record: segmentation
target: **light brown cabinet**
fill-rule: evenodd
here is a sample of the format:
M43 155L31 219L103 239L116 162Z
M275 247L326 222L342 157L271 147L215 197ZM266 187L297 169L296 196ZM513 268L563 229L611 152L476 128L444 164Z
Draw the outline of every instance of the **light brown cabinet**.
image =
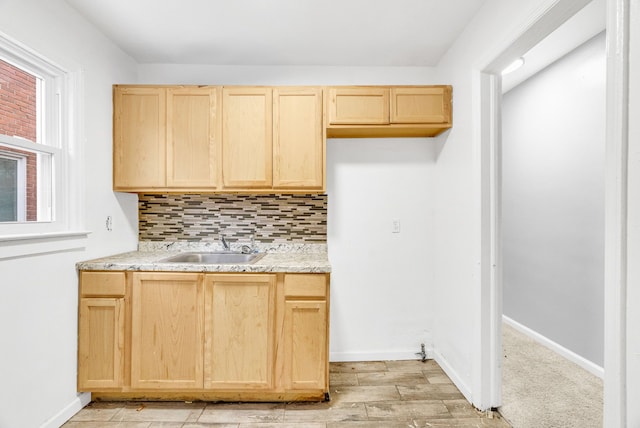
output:
M326 359L328 344L328 305L327 301L328 287L326 279L323 275L311 274L289 274L284 277L285 301L284 326L284 362L285 372L283 377L285 388L291 390L309 390L318 389L323 390L328 388L328 375Z
M144 192L170 191L259 192L315 192L324 190L325 140L323 122L323 89L318 87L291 88L253 87L194 87L190 86L168 87L115 85L114 93L114 190Z
M451 91L450 87L440 86L434 87L394 87L390 89L390 118L389 123L394 124L448 124L451 120Z
M220 164L219 141L219 87L150 87L114 86L114 165L113 176L114 190L131 191L150 191L172 189L216 189L219 185Z
M204 314L203 295L203 279L201 274L193 273L166 273L134 272L132 276L131 325L132 336L131 345L131 387L135 389L192 389L203 388L203 349L202 334Z
M327 130L327 137L391 137L434 136L451 127L451 86L402 86L380 87L332 87L328 89L327 115L329 119Z
M121 87L115 86L114 91L113 180L114 190L145 189L162 188L166 186L166 89L156 87Z
M274 369L275 348L276 275L270 274L236 275L232 274L207 275L205 290L205 388L215 389L256 390L260 389L273 390L275 379Z
M224 187L228 189L267 188L272 187L272 89L261 87L236 87L230 88L224 87L223 92L223 128L222 132L223 150L223 167Z
M78 390L119 388L123 387L123 381L125 354L125 274L121 272L83 272L80 278L78 370Z
M80 284L78 386L79 391L92 391L96 398L123 399L191 399L268 401L325 399L328 388L328 274L148 272L96 272L82 271Z
M329 125L355 125L370 124L383 125L389 123L389 88L373 87L333 87L328 89L329 95Z
M189 189L197 188L214 189L219 188L220 160L219 110L220 88L212 87L180 87L167 89L167 187Z
M325 88L319 87L250 87L140 86L114 85L114 190L136 192L293 192L322 192L326 187L326 137L431 137L452 127L452 87L443 85L427 86L342 86Z
M321 88L307 87L309 88L275 88L273 92L274 109L273 120L273 186L277 189L312 189L323 190L325 183L325 139L323 123L323 92Z

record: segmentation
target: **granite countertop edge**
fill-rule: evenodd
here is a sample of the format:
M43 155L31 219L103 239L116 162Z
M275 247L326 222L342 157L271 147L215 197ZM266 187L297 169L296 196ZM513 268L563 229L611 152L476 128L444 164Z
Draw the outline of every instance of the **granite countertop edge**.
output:
M133 251L96 259L78 262L76 266L78 271L147 271L180 272L237 272L258 273L262 272L303 273L330 273L331 269L325 245L312 245L259 248L259 252L265 252L265 256L253 263L245 264L207 264L185 263L168 263L161 260L188 251L221 251L216 245L209 245L204 247L165 245L154 246L139 246L138 251Z

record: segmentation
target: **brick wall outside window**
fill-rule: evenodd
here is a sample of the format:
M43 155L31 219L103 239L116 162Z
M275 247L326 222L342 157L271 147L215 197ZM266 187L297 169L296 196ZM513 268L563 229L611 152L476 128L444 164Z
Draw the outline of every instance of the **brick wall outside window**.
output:
M36 112L36 77L1 60L0 61L0 134L25 138L36 143L36 131L37 127ZM26 193L26 221L37 221L37 169L36 154L5 147L0 147L2 151L15 153L26 156L26 180L27 184Z

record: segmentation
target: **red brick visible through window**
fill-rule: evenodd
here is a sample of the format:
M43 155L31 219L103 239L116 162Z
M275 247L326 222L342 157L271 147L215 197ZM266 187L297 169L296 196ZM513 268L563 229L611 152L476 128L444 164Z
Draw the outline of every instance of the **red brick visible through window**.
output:
M36 115L36 77L20 69L0 60L0 134L25 138L36 143L36 126L37 122ZM25 155L27 159L26 182L26 217L27 221L37 221L37 169L36 154L17 150L11 150L5 147L0 147L4 151L9 151Z

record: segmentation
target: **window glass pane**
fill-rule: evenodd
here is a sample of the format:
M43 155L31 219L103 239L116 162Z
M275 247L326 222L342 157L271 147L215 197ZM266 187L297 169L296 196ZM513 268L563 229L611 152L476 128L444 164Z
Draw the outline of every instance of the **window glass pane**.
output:
M0 59L0 134L11 136L15 136L27 139L33 142L37 142L37 89L39 78Z
M3 213L0 217L0 222L16 221L20 222L51 221L53 210L53 156L48 153L13 147L7 144L0 143L0 158L3 162L0 179L0 199L3 206Z
M18 221L18 197L17 193L18 175L18 161L15 159L11 159L0 157L0 221L5 222Z

